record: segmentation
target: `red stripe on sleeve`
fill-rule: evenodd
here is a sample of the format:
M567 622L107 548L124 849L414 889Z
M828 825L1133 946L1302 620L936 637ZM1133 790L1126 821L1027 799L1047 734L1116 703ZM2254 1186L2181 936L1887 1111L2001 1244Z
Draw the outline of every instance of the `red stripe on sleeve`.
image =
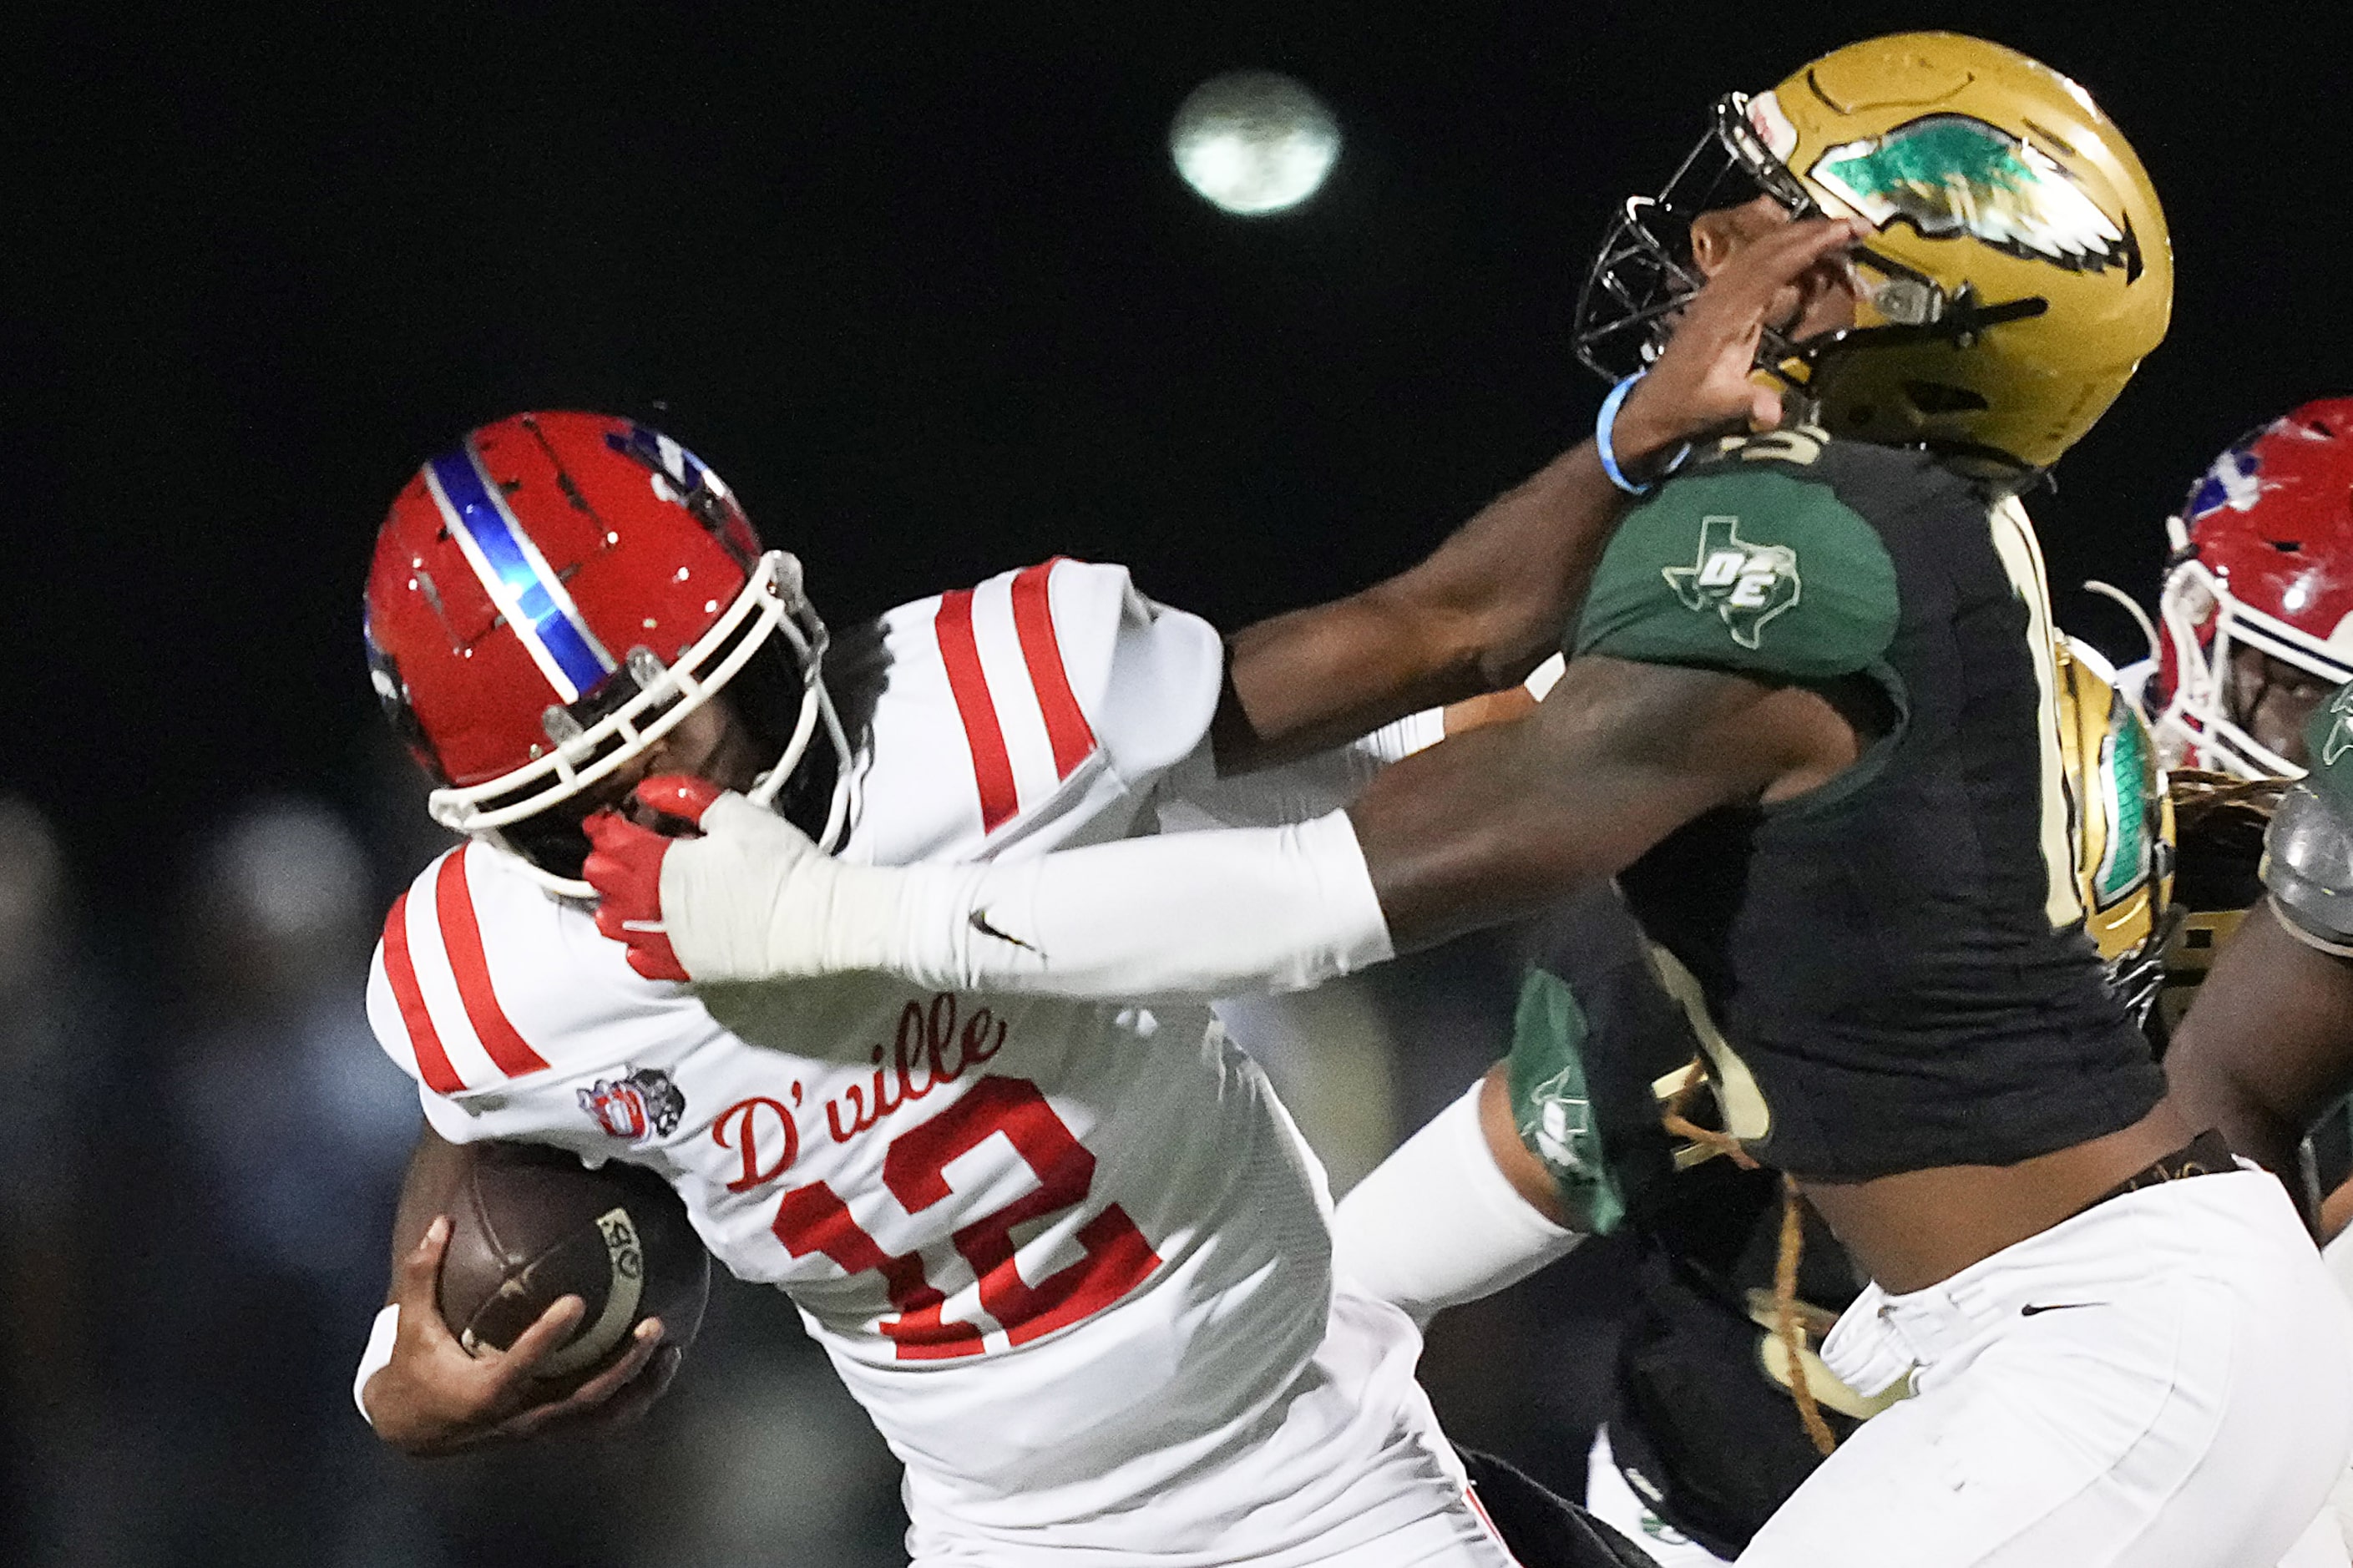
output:
M934 624L951 689L964 727L972 760L985 831L990 831L1017 814L1018 805L1016 786L999 722L980 661L973 623L973 593L966 589L944 594Z
M459 1092L465 1087L450 1064L422 996L410 952L406 930L407 895L405 891L396 901L387 919L384 935L385 971L406 1027L421 1077L429 1089L445 1096Z
M1050 573L1060 558L1018 572L1011 584L1011 601L1018 637L1048 731L1059 778L1066 778L1094 751L1096 740L1071 689L1052 621L1049 594Z
M462 848L446 857L437 876L436 900L440 930L465 1012L480 1041L496 1066L510 1077L543 1069L549 1064L525 1042L505 1016L492 989L479 927L464 870L467 851Z

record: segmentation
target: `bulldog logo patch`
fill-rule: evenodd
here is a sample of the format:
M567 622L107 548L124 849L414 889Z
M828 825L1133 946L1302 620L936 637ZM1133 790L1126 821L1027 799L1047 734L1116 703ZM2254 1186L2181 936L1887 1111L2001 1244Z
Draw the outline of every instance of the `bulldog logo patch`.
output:
M668 1074L658 1069L639 1069L617 1079L601 1080L576 1091L581 1106L607 1135L638 1145L674 1133L685 1110L685 1097Z

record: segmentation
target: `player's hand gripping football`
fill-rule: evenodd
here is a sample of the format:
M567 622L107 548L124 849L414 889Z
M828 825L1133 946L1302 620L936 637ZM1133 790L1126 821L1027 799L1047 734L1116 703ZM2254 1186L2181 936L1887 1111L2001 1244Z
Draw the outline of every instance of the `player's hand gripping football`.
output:
M899 878L894 874L844 864L821 852L804 833L767 808L702 779L658 774L637 785L628 807L670 831L659 830L616 810L596 813L583 824L593 847L583 873L601 897L596 917L600 932L627 945L631 967L649 978L681 981L750 981L879 966L898 918Z
M1736 250L1683 309L1666 348L1628 397L1616 424L1616 446L1625 454L1665 452L1685 439L1726 430L1778 428L1783 417L1780 395L1752 375L1763 328L1788 323L1828 282L1844 279L1848 268L1842 254L1873 231L1862 220L1820 218L1790 221Z
M533 1373L538 1364L567 1340L586 1308L579 1297L567 1295L555 1302L504 1352L486 1348L470 1354L449 1330L437 1304L440 1269L451 1229L448 1219L437 1217L399 1267L394 1297L400 1312L392 1359L367 1382L364 1396L369 1417L380 1438L412 1456L438 1456L494 1442L516 1441L556 1431L606 1430L626 1426L641 1416L666 1390L682 1359L676 1349L662 1346L660 1320L649 1318L638 1325L628 1350L614 1364L566 1394L552 1399L534 1397Z

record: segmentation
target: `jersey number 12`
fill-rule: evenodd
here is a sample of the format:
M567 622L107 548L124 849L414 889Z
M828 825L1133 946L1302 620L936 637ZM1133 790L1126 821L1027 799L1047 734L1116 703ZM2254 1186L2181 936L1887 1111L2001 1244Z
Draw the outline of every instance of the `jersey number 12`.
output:
M990 1075L939 1114L896 1137L883 1157L883 1184L912 1215L951 1197L944 1167L1000 1131L1039 1182L1038 1189L956 1229L952 1242L976 1276L980 1303L1005 1331L1011 1345L1022 1345L1108 1307L1143 1281L1162 1261L1117 1203L1108 1205L1075 1232L1085 1256L1031 1286L1017 1268L1013 1228L1078 1205L1090 1193L1096 1162L1030 1081ZM886 1255L828 1184L816 1182L784 1194L772 1224L773 1234L796 1258L820 1253L851 1273L879 1271L897 1314L878 1325L902 1361L942 1360L982 1353L985 1331L977 1324L944 1318L944 1295L924 1274L920 1251Z

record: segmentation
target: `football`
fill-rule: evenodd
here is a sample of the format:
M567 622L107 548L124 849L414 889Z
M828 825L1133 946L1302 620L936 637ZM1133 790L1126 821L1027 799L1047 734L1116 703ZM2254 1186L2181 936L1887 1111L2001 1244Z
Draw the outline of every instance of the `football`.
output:
M568 1293L580 1296L586 1309L574 1334L542 1363L535 1375L556 1394L583 1383L626 1352L629 1332L642 1319L661 1318L666 1346L688 1347L699 1329L711 1286L709 1256L675 1193L655 1173L614 1160L592 1171L568 1152L525 1143L481 1144L450 1204L451 1230L442 1266L438 1299L445 1321L470 1353L484 1346L504 1350L551 1304Z

